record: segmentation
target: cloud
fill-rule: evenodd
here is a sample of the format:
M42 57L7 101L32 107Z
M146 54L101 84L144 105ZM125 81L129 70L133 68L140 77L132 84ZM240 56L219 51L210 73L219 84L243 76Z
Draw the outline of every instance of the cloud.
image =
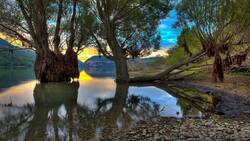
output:
M175 46L177 41L177 37L179 36L181 30L180 29L176 29L172 28L173 24L177 21L177 16L175 11L173 10L171 10L169 16L170 14L170 16L160 21L159 29L158 27L161 37L161 44L160 44L162 48L171 47L171 46Z
M178 41L176 39L170 39L166 40L170 43L176 44L175 43Z
M161 29L167 29L169 27L165 24L160 24L159 27Z

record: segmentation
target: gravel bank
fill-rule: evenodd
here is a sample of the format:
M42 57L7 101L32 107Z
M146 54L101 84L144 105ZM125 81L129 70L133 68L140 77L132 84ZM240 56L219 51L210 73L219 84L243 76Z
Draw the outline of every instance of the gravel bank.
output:
M117 132L106 138L101 139L103 140L132 141L138 141L142 140L149 141L157 140L158 141L169 141L173 140L184 141L242 141L250 141L250 120L246 119L228 119L220 118L198 119L186 119L164 118L155 118L153 119L139 122L136 126L126 131L122 132Z

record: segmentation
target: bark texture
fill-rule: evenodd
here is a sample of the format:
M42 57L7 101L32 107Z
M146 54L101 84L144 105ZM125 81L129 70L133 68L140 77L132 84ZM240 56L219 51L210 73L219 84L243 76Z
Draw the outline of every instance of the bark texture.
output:
M34 68L35 72L36 78L42 82L52 82L69 81L74 78L78 78L79 76L78 63L77 54L73 52L67 54L60 57L57 57L52 51L49 55L48 53L49 56L45 56L44 54L38 53L36 59Z
M127 64L127 60L125 56L123 55L115 55L114 53L114 57L118 59L114 59L115 64L116 68L116 81L119 82L128 82L129 80L128 68ZM122 52L118 52L118 54L120 53Z

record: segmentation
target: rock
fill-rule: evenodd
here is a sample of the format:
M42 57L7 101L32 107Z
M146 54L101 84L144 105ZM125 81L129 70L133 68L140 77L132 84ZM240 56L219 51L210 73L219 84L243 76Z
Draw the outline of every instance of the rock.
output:
M242 113L249 114L250 114L250 110L246 111L245 111Z
M146 128L145 130L144 128L143 133L143 134L141 135L146 136Z

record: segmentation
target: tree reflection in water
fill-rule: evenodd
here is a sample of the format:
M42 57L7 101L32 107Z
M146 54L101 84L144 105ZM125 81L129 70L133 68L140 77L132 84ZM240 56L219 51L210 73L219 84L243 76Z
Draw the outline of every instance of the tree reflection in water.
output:
M178 87L170 83L171 84L161 83L143 83L139 84L131 84L138 87L153 86L160 89L165 91L167 93L177 98L177 105L179 105L181 112L176 114L182 114L181 117L207 117L214 113L213 112L215 107L214 103L215 104L213 96L203 93L200 92L196 90L183 87Z
M129 85L125 83L117 83L115 95L113 98L99 99L101 98L96 99L97 108L92 109L85 105L80 105L77 103L79 84L77 81L72 83L47 83L37 84L34 90L34 95L35 105L27 105L22 107L18 107L7 105L5 106L15 111L21 111L17 114L11 115L5 117L5 120L1 120L0 125L0 140L37 140L35 141L44 140L97 140L102 136L106 136L113 132L113 131L125 129L132 125L137 121L152 117L159 116L162 109L160 105L153 101L148 97L132 95L128 94ZM177 97L177 103L180 107L184 117L191 113L196 115L202 112L211 111L213 104L209 97L197 97L197 95L190 95L190 91L183 88L173 87L166 87L166 85L157 84L152 86L159 88L176 97ZM146 85L138 85L142 87Z
M1 135L0 140L37 140L35 141L44 140L82 140L97 139L103 135L107 135L116 130L126 128L133 124L136 120L144 119L150 116L155 116L159 115L159 106L146 97L132 95L128 96L128 92L129 84L118 83L116 87L116 92L114 98L102 99L96 99L97 109L91 109L86 106L77 105L77 100L79 84L77 81L73 83L47 83L37 84L34 90L34 94L35 105L21 107L27 112L21 112L20 114L10 117L5 118L12 121L7 124L1 123ZM5 124L9 128L3 128ZM9 105L8 108L15 108Z

